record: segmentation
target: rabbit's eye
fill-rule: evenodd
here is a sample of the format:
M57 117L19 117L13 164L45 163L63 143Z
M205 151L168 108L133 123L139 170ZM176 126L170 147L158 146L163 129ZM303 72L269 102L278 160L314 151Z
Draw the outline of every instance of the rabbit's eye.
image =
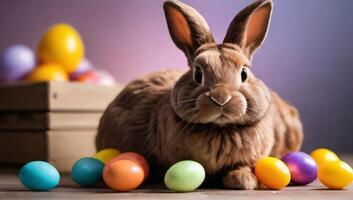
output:
M243 83L247 78L247 72L248 74L247 69L246 67L243 67L241 73L241 78Z
M196 83L201 84L202 82L202 71L200 67L196 66L195 65L194 75L194 79Z

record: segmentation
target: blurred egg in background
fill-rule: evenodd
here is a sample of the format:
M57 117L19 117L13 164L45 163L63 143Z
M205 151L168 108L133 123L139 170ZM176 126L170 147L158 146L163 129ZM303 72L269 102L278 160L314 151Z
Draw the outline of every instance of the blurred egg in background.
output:
M27 80L30 81L34 82L45 81L66 81L68 80L68 76L61 66L57 64L53 63L45 63L47 64L42 64L38 66L28 75Z
M84 57L84 43L79 33L72 25L64 23L60 23L51 25L40 40L36 54L28 47L20 44L16 44L8 47L1 52L0 59L0 82L11 83L24 81L33 82L60 81L73 81L83 83L95 84L105 86L114 86L116 82L113 76L106 70L102 68L97 68L88 58Z
M28 47L24 45L20 44L15 44L4 49L0 56L0 81L13 81L18 80L22 78L31 71L32 71L35 66L36 62L35 56L33 51Z
M54 62L59 64L69 73L74 72L77 68L81 62L84 56L84 45L82 41L81 37L75 28L68 24L61 23L59 24L55 24L49 28L42 38L39 44L38 49L38 58L40 62Z
M78 76L79 76L84 73L94 68L93 67L93 66L90 60L86 58L83 58L81 62L77 68L74 72L70 73L70 80L76 80Z

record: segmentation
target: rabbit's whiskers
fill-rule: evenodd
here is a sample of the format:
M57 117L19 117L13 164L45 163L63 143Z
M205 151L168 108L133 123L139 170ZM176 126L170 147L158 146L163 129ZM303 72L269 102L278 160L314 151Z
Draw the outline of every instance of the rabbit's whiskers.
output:
M182 118L186 116L188 114L198 109L198 107L194 107L196 108L193 108L187 111L180 116L180 118Z
M183 132L192 121L195 116L196 115L192 116L192 117L182 129L178 135L180 138ZM196 108L190 110L190 111L194 111L199 108L197 106Z
M186 127L188 126L193 119L194 116L193 116L190 121L188 121L186 125L181 129L180 133L176 135L176 141L179 141L182 137L182 135L181 135ZM182 114L181 118L186 115L198 109L198 107L194 107L196 108L193 108L187 111L183 114Z
M175 102L176 104L190 102L191 101L195 101L198 99L187 99L189 100L184 100Z

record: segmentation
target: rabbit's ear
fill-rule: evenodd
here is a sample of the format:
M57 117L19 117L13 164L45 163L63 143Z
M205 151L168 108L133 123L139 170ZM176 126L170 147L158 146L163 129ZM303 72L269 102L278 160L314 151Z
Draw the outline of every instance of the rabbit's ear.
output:
M251 59L253 54L257 49L263 42L266 36L271 17L273 4L272 5L272 0L260 0L250 5L237 14L231 23L225 36L224 43L233 43L239 45L243 50L249 59Z
M193 60L197 48L206 43L214 42L213 37L206 22L202 16L193 8L179 1L173 1L166 1L163 6L168 26L169 32L175 44L179 48L184 52L188 59L189 63Z

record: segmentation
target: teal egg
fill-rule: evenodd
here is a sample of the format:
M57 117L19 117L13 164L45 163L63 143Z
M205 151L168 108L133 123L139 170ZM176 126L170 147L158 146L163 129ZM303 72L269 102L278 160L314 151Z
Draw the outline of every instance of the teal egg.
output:
M54 188L59 184L60 180L60 175L56 168L47 162L41 161L33 161L24 165L21 169L19 173L19 178L22 184L26 187L32 190L41 191L46 191L50 190Z
M186 161L181 161L175 164L169 168L165 175L164 180L166 186L171 190L178 192L189 192L193 191L199 187L203 182L205 178L205 171L202 165L197 162L189 160L184 160Z
M97 184L102 178L102 174L104 166L104 163L97 159L88 157L86 158L82 158L75 162L72 168L71 172L71 176L74 181L81 186L86 187L91 187Z

